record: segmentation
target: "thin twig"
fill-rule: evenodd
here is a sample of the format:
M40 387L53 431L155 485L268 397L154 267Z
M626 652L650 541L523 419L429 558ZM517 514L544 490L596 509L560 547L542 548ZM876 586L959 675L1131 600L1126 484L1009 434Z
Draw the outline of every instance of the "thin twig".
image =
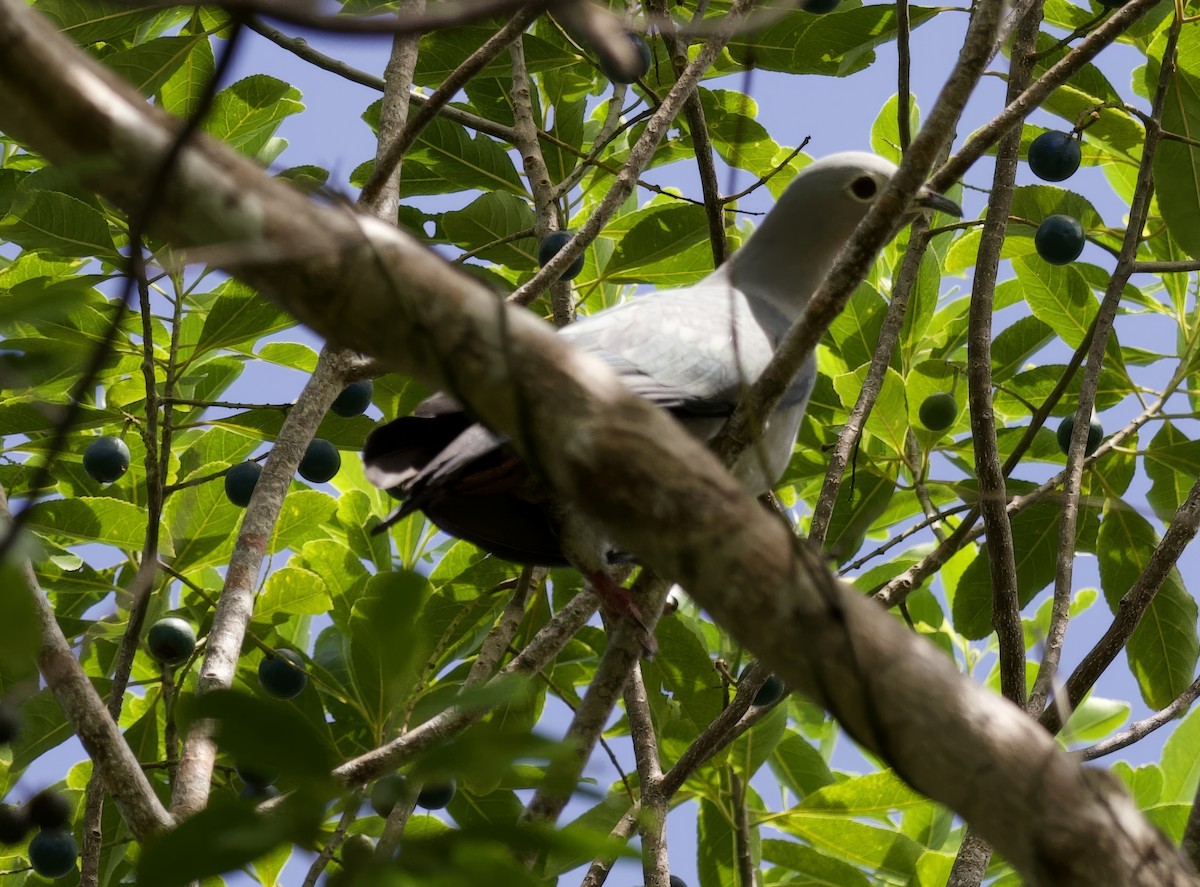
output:
M701 184L709 231L709 236L715 267L723 263L727 255L724 215L722 211L722 202L704 110L698 92L693 92L688 96L683 109L687 120L688 130L692 137L693 151ZM671 60L673 72L678 80L687 67L687 44L677 39L671 18L668 13L666 0L652 0L646 4L648 11L659 24L659 34Z
M1074 752L1083 760L1093 760L1127 747L1139 741L1184 713L1200 695L1200 679L1197 679L1170 704L1147 717L1131 724L1124 730L1106 739Z
M896 34L898 71L897 76L897 118L899 145L901 153L906 152L911 142L911 115L912 101L910 89L911 62L910 29L910 18L908 0L896 0Z
M344 809L336 827L310 866L300 887L314 887L338 848L343 842L349 827L356 821L363 794L362 790L351 793L344 801Z
M992 591L992 623L998 640L1002 694L1020 706L1026 701L1025 651L1012 528L1005 507L1007 499L1006 481L1000 459L992 396L991 349L994 292L1020 155L1020 130L1015 127L1004 134L997 147L997 159L975 269L968 319L967 368L971 427L976 473L980 489L980 509L989 541L987 549ZM1033 57L1042 18L1041 3L1035 0L1017 25L1011 54L1007 101L1011 100L1027 87L1033 71Z
M896 174L878 196L810 300L804 314L784 335L770 362L741 401L711 447L730 465L750 442L761 439L762 425L834 319L839 315L885 242L890 238L958 121L963 107L990 60L992 42L1001 18L1002 4L996 0L985 0L977 4L958 60L924 125L913 141Z
M665 97L659 108L648 121L642 134L630 150L626 162L600 204L572 239L533 277L509 296L509 301L516 304L527 304L539 295L550 281L557 279L565 269L595 238L632 192L639 174L652 159L655 149L700 78L731 38L741 18L753 6L754 0L735 0L721 19L713 35L708 39Z
M846 467L882 387L884 379L903 326L910 295L918 279L920 263L929 245L928 219L922 216L914 221L906 250L892 290L892 295L860 393L837 439L814 511L808 537L823 547Z
M624 691L624 700L640 785L642 815L639 819L639 834L641 839L643 875L645 887L669 887L669 864L666 825L669 799L663 797L656 791L662 776L658 745L646 687L640 665L635 663Z
M1046 704L1053 692L1068 614L1075 552L1079 497L1082 480L1084 451L1104 356L1119 304L1132 270L1153 194L1153 163L1159 141L1154 128L1146 129L1146 137L1121 252L1093 324L1094 330L1084 371L1069 449L1065 476L1054 594L1056 603L1044 654L1035 684L1029 712L1035 717L1057 710L1057 706L1047 710ZM1175 51L1181 23L1176 19L1168 32L1159 81L1152 106L1152 117L1160 120L1174 72ZM1072 709L1082 697L1067 696L1067 703Z
M79 662L58 625L53 608L39 585L32 564L25 558L13 554L8 557L21 579L21 590L30 602L38 624L41 644L38 654L38 667L43 679L59 704L97 771L101 773L107 791L116 803L129 829L139 841L172 827L173 821L156 796L137 760ZM6 493L0 487L0 522L13 520Z
M414 143L422 131L433 121L440 111L466 83L495 58L540 14L542 6L535 3L521 5L502 27L451 72L405 125L403 131L376 160L375 167L360 194L360 202L368 206L373 205L377 199L377 194L392 175L403 156Z
M790 151L786 157L772 168L768 173L759 177L756 181L746 188L721 198L724 204L732 203L747 196L766 184L780 172L790 166L792 160L799 155L811 140L811 136L806 135L798 146Z

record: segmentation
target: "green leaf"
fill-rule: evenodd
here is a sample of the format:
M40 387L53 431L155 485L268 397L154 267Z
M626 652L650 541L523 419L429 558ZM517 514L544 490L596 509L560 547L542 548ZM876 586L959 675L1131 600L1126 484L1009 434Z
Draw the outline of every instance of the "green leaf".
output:
M887 310L887 301L872 287L864 283L856 289L843 312L834 319L830 326L829 338L832 342L834 351L841 357L847 370L853 371L870 362L873 356ZM857 399L856 391L848 405L851 406Z
M735 861L738 857L739 848L731 817L732 811L718 806L709 799L702 799L700 803L700 810L697 826L698 866L701 887L720 887L736 883Z
M337 790L331 772L337 761L335 754L321 734L294 704L230 689L217 689L186 700L183 710L184 720L189 723L201 719L210 719L215 722L216 743L238 762L251 768L264 768L277 772L284 783L308 791L327 793Z
M315 836L322 816L320 804L305 796L291 796L269 814L258 814L251 803L218 795L210 800L206 807L156 839L147 841L137 863L137 882L145 887L178 887L239 868L268 853L283 842L308 842Z
M870 887L871 881L858 869L852 865L827 855L814 848L793 842L769 839L762 842L763 859L789 872L787 884L792 887Z
M47 752L55 748L73 736L73 730L65 715L49 689L43 689L22 701L20 708L21 732L11 746L12 762L5 775L3 789L5 794L29 766Z
M576 149L571 151L554 142L542 142L542 152L552 181L564 181L581 162L580 155L585 135L585 117L588 105L586 97L592 83L592 78L569 68L561 68L547 71L541 81L546 100L553 110L553 123L550 133L559 141Z
M895 38L897 28L895 8L886 4L853 8L827 15L815 15L801 11L789 12L764 30L737 33L728 45L729 53L739 65L796 74L819 74L845 76L864 69L874 61L874 48ZM910 27L914 29L927 22L941 10L914 6L909 9Z
M1014 259L1013 266L1024 288L1026 299L1034 315L1062 338L1073 349L1080 345L1098 308L1098 302L1078 271L1070 265L1053 266L1036 257Z
M1075 742L1095 742L1109 735L1127 721L1131 710L1130 705L1126 702L1089 695L1071 714L1063 730L1063 735Z
M304 110L299 90L284 81L265 75L251 75L216 93L212 108L205 120L206 131L247 155L255 156L266 146L280 124L286 117Z
M701 88L699 94L711 143L723 161L729 165L747 170L756 175L763 176L771 172L783 150L758 120L758 105L748 94L731 90L713 90Z
M105 64L130 82L143 94L154 94L186 63L190 60L200 44L209 45L207 35L162 37L104 56Z
M302 489L289 492L284 501L267 552L274 553L287 549L298 549L306 543L329 536L327 526L337 510L337 500L325 493L319 491Z
M528 193L507 150L507 146L483 134L474 136L463 126L438 117L424 130L411 151L406 155L400 189L401 199L413 196L453 193L474 189L490 192L503 191L523 197Z
M1200 257L1200 151L1192 144L1164 139L1159 145L1154 158L1155 191L1160 210L1174 240L1194 258ZM1164 129L1193 140L1200 140L1200 36L1192 28L1179 31L1175 70L1168 82L1168 89L1161 122ZM1152 93L1160 77L1162 52L1150 57L1144 69L1145 81ZM1163 47L1161 39L1155 46Z
M872 127L871 134L871 147L874 152L898 164L901 158L899 126L899 95L893 95L884 104ZM909 119L910 125L910 134L915 134L919 128L920 113L914 97L910 95Z
M241 284L231 284L212 306L208 313L198 342L193 353L193 357L215 350L255 341L262 337L292 326L294 322L285 312Z
M1155 764L1148 764L1133 768L1124 761L1116 761L1111 770L1124 781L1139 808L1146 809L1158 803L1161 798L1164 781L1162 769Z
M770 760L771 769L778 779L800 798L804 797L833 782L834 778L824 758L805 738L797 733L789 732L780 742Z
M1030 316L1018 319L997 334L992 344L992 372L994 380L1001 381L1010 378L1017 372L1025 367L1030 358L1053 339L1054 331L1046 322L1035 316Z
M680 717L685 719L698 731L712 721L724 707L724 693L713 667L709 653L701 638L684 620L663 619L656 628L656 637L663 654L646 663L644 671L647 686L667 694L680 705Z
M159 95L159 102L165 111L177 117L188 118L195 113L213 77L215 66L215 60L211 44L205 38L196 44L183 62L163 83Z
M412 687L436 640L426 630L417 617L431 590L428 580L412 572L394 572L375 575L368 582L365 592L353 606L351 621L351 657L353 678L358 697L363 704L373 727L379 731L388 723Z
M510 193L494 191L482 195L462 210L443 212L440 222L440 232L444 238L466 251L474 251L477 257L515 269L532 270L537 267L538 241L531 236L499 243L503 239L523 231L532 231L535 223L533 212L525 200Z
M906 398L904 380L895 370L889 367L885 372L882 385L874 407L866 422L866 430L883 441L897 454L904 454L906 437L909 427L908 417L909 409ZM868 367L862 366L852 372L839 375L834 378L834 386L847 409L853 407L864 385Z
M50 19L68 37L81 45L132 37L140 26L152 19L159 12L155 7L141 8L110 0L38 0L36 7L38 12Z
M1127 657L1146 704L1155 709L1164 708L1191 684L1200 653L1200 640L1197 636L1197 603L1187 591L1177 568L1172 568L1132 635L1126 648ZM1108 500L1100 530L1097 549L1102 590L1111 608L1116 612L1118 604L1144 570L1159 540L1148 521L1121 500Z
M182 489L167 499L164 509L164 526L169 533L175 549L175 558L171 565L177 570L187 571L204 566L219 566L227 561L234 537L241 523L241 509L233 505L224 494L223 478L219 477L206 483ZM212 466L214 471L229 467L219 463Z
M260 443L256 440L223 428L213 428L205 431L177 452L179 463L177 479L181 481L209 475L221 470L224 465L232 465L245 460ZM219 478L214 484L221 485Z
M391 569L391 552L386 535L371 534L371 530L378 522L382 513L374 507L370 498L364 493L358 490L349 490L339 497L337 504L337 523L345 532L351 552L356 556L370 561L380 570Z
M1200 441L1189 441L1174 423L1168 421L1163 424L1148 446L1143 464L1147 475L1152 482L1147 498L1157 517L1165 523L1170 522L1200 476Z
M330 594L321 576L307 570L289 566L278 570L269 576L255 606L255 618L269 622L277 615L285 618L300 614L318 615L327 612L331 606Z
M891 812L933 803L916 792L891 771L882 771L845 780L828 785L811 794L798 805L796 811L840 811L851 816L866 816L884 818Z
M1012 535L1017 574L1017 589L1020 606L1024 607L1037 593L1054 579L1061 513L1057 504L1041 503L1030 507L1012 517ZM953 618L955 629L967 638L979 639L991 634L992 588L987 542L962 574L953 604ZM1086 532L1087 514L1081 513L1081 535Z
M342 632L348 631L351 608L370 576L359 558L343 544L325 539L308 543L301 549L298 565L295 559L291 563L303 567L321 577L326 590L331 596L330 608L335 623Z
M33 511L28 525L50 535L66 537L77 542L98 542L129 550L141 550L146 532L146 514L142 506L111 498L81 497L40 502Z
M1200 744L1200 708L1193 708L1176 726L1164 745L1160 764L1163 778L1161 796L1161 803L1181 803L1192 804L1200 781L1200 757L1195 753Z
M858 866L899 879L911 872L924 848L911 839L892 829L874 826L849 818L844 812L828 813L819 811L811 812L797 808L774 819L772 825L821 851Z
M289 342L267 342L258 350L258 357L276 364L310 374L315 371L318 355L312 348L304 344Z
M883 473L880 468L861 456L852 482L844 482L839 489L827 532L825 549L828 556L841 563L846 562L861 546L866 534L888 507L896 491L895 479Z
M703 207L670 202L654 204L635 214L636 218L619 241L616 249L604 269L604 278L611 281L630 282L648 279L655 264L672 262L680 252L698 243L707 242L708 236L706 214Z
M7 590L4 607L4 618L0 620L0 698L5 698L15 686L30 680L36 681L38 676L36 663L38 651L41 645L37 619L24 577L19 573L13 557L0 562L0 581Z
M778 746L785 733L787 725L787 706L779 705L770 710L769 714L736 740L731 747L729 757L730 763L744 779L749 780L770 757Z
M95 256L112 259L118 256L107 222L100 212L82 201L61 192L36 190L24 190L17 193L7 215L0 219L0 238L8 240L32 251L44 251L58 256L87 258Z

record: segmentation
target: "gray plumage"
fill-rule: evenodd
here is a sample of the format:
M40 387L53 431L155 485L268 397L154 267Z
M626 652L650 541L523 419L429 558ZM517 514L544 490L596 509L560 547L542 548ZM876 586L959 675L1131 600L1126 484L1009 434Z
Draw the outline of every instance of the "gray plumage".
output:
M869 153L842 153L815 162L800 171L744 246L726 263L694 286L641 296L573 324L559 332L575 345L603 359L632 391L671 412L696 438L711 440L734 409L748 385L762 373L785 331L797 320L853 230L896 169L892 163ZM367 477L377 486L394 490L405 500L383 526L419 509L446 531L511 561L547 565L574 564L593 580L617 555L588 523L551 498L499 436L472 422L449 397L435 394L413 413L373 431L364 450ZM816 376L815 359L808 358L766 424L763 440L743 453L732 470L752 495L770 491L786 469ZM959 215L958 207L942 196L923 189L916 203Z

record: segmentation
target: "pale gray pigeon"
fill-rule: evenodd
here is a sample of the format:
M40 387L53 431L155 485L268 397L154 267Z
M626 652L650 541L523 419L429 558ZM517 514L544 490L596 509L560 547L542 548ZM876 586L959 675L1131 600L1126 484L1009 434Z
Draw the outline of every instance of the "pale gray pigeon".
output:
M817 160L799 172L747 242L731 259L694 286L635 297L620 305L582 319L559 332L573 344L603 359L634 392L669 411L694 435L705 441L716 435L749 384L763 371L785 331L799 318L845 242L897 167L872 153L847 152ZM576 566L609 604L614 584L605 567L622 556L570 509L554 501L502 438L474 422L450 397L439 393L420 404L413 414L379 427L368 438L364 451L367 478L405 500L376 531L419 509L442 529L507 560L525 564ZM773 488L786 468L816 376L815 359L807 359L768 422L760 446L747 448L732 470L755 497ZM917 205L960 216L960 208L944 196L923 188L915 201Z

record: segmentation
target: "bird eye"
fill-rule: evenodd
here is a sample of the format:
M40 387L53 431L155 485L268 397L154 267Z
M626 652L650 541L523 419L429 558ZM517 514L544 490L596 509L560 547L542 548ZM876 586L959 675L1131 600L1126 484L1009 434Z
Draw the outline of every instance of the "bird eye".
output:
M870 200L877 194L878 188L878 183L872 178L868 176L863 176L856 179L851 183L850 188L853 195L857 198L864 201Z

